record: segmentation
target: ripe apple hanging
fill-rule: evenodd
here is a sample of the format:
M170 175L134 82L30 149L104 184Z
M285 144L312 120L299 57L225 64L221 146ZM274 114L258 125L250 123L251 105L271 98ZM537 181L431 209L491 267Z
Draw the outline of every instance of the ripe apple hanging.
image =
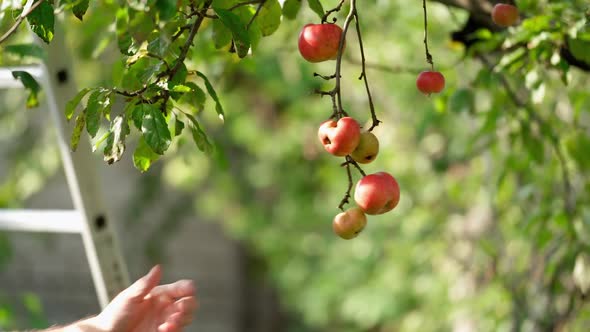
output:
M300 52L304 59L313 63L321 62L334 59L337 57L342 30L338 25L331 23L326 23L322 24L309 24L305 25L299 35L298 46Z

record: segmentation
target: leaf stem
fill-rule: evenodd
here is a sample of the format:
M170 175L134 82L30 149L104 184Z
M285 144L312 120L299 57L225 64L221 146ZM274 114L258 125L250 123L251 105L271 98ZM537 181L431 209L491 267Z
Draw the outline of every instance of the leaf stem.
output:
M37 7L41 5L45 0L39 0L33 4L27 12L23 13L21 13L15 22L7 32L3 34L0 38L0 44L1 44L11 36L17 29L25 18L34 11Z

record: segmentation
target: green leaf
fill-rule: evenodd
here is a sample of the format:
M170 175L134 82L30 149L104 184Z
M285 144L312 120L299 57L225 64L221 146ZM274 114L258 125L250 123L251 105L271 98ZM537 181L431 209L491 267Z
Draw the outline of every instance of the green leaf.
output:
M138 145L135 150L133 156L133 162L135 167L142 172L144 172L148 170L153 162L157 160L160 156L154 152L146 142L143 136L140 137Z
M283 3L282 12L283 16L291 20L295 19L301 7L301 0L287 0Z
M462 88L457 90L453 93L449 99L447 108L451 111L456 113L469 112L473 110L474 106L474 97L472 91L468 89Z
M109 164L112 164L120 160L125 150L125 140L126 136L130 133L130 130L127 121L124 116L119 115L113 120L110 132L110 134L107 139L107 143L103 152L104 156L104 160Z
M133 41L131 35L129 31L129 16L128 12L127 7L123 7L118 9L116 13L116 21L117 41L119 49L122 54L130 56L134 54L130 50Z
M197 75L203 79L205 83L206 87L207 90L209 94L216 103L216 111L220 119L223 121L225 116L224 113L223 108L217 95L216 92L208 79L202 72L198 71L197 70Z
M242 21L239 16L232 12L228 10L220 8L213 8L220 20L232 33L233 39L236 46L238 56L241 58L245 57L248 53L250 46L250 40L248 32L245 25Z
M161 155L167 150L171 142L171 136L167 124L162 112L157 106L149 104L144 104L144 111L141 130L146 141L153 151Z
M230 44L232 36L230 30L219 20L213 20L213 36L214 44L216 49L220 49Z
M268 36L272 34L279 28L281 21L282 10L278 0L266 0L259 13L258 17L255 19L262 33L262 37Z
M199 149L203 152L209 155L213 152L213 146L209 140L206 134L201 127L199 123L195 117L189 114L185 114L191 122L191 133L194 141Z
M102 105L103 106L102 110L102 114L106 120L111 121L110 116L112 108L112 106L115 100L115 96L113 92L108 92L105 96L105 98Z
M145 104L137 104L133 103L127 105L126 109L129 109L130 114L131 112L131 117L134 123L134 125L137 129L141 130L143 118L144 115L147 111L150 106L151 105Z
M83 98L91 89L89 88L85 88L81 90L80 90L75 97L66 103L65 112L66 119L69 120L71 119L74 113L76 108L79 104Z
M578 164L580 168L586 170L590 169L590 154L587 152L590 151L590 139L587 135L580 131L576 131L568 134L564 139L564 144L566 149L568 153L574 160Z
M15 44L11 45L8 45L4 48L5 52L14 54L22 58L27 57L37 58L41 60L47 60L47 55L44 49L38 45L34 44Z
M185 82L186 86L190 88L189 92L183 94L181 98L177 101L180 103L185 104L192 108L195 108L199 111L203 110L206 99L206 95L204 91L198 86L192 82Z
M27 20L29 24L32 31L38 36L46 43L50 43L53 38L54 34L54 23L55 19L53 6L48 1L44 1L27 16Z
M181 121L176 118L175 117L174 126L174 136L179 136L182 132L185 126L185 124Z
M185 64L181 63L178 70L176 72L173 77L171 77L168 81L168 89L171 90L177 85L185 83L188 72Z
M104 95L100 90L95 91L89 96L86 108L84 111L86 118L86 128L88 133L91 137L95 137L100 127L100 123L101 115L102 105L101 105L104 100Z
M161 56L165 56L167 50L170 45L170 40L168 36L160 36L150 41L147 47L147 52L155 54Z
M587 41L579 39L568 39L567 42L570 51L573 56L577 59L590 65L590 54L588 51L590 48L590 41Z
M75 126L73 130L70 142L70 146L72 151L74 151L77 149L80 138L85 125L85 115L83 114L79 114L76 118Z
M83 21L83 17L87 10L89 6L89 0L80 0L72 9L74 15L81 21Z
M522 133L522 142L524 146L528 152L530 157L539 164L542 164L544 160L544 145L542 140L532 135L531 134L529 128L523 128Z
M155 5L158 10L159 14L159 18L162 20L168 20L172 18L173 18L176 13L177 9L177 5L176 7L177 1L175 0L156 0L156 1Z
M26 108L33 108L39 105L38 95L41 89L41 88L37 81L28 72L22 71L12 71L12 74L15 79L19 79L22 83L25 88L28 92L26 103Z
M308 2L309 8L313 10L319 17L321 19L325 13L322 5L320 1L318 0L308 0Z

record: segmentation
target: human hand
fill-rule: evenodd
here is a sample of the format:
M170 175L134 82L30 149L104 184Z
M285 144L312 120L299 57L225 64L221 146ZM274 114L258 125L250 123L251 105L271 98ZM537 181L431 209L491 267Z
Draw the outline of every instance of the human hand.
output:
M160 266L154 266L149 273L135 282L135 283L115 297L99 315L86 322L100 331L111 332L180 332L186 326L192 322L194 312L197 307L194 284L189 280L181 280L171 284L159 285L162 273Z

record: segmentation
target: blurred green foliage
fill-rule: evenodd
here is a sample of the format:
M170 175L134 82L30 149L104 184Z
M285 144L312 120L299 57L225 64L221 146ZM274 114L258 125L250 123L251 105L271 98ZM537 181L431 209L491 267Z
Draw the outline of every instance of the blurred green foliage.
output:
M337 5L337 1L309 1L309 7L285 2L280 27L271 19L256 32L240 36L239 19L223 11L215 11L225 25L205 20L186 61L187 70L205 72L223 106L225 122L219 121L216 101L199 88L189 100L197 123L203 124L214 148L208 156L195 147L189 134L172 139L161 168L147 170L161 175L162 185L171 185L194 198L194 214L221 224L260 257L259 273L272 280L280 293L283 306L301 320L291 328L295 331L440 331L468 329L478 331L586 331L590 325L590 311L582 285L588 273L588 260L580 259L590 246L590 113L589 75L561 52L566 45L576 61L589 63L590 39L588 4L584 1L516 1L525 17L519 26L497 31L478 29L474 34L478 41L468 49L448 37L468 19L465 11L429 1L429 42L436 66L446 77L446 88L442 94L425 97L415 89L416 74L428 67L424 58L422 4L403 1L359 1L358 8L368 66L367 73L381 124L374 130L382 146L377 161L364 167L366 172L388 171L396 177L401 187L401 203L392 213L369 217L368 228L357 238L346 242L333 235L330 224L348 184L339 160L325 153L317 140L317 126L332 113L330 100L312 93L316 88L330 88L332 83L315 78L312 73L333 74L334 62L308 64L297 53L297 34L304 23L319 21L317 12ZM77 56L76 73L80 87L107 86L137 72L124 72L120 54L121 40L141 32L147 18L137 15L130 29L117 29L118 44L109 30L120 18L112 1L93 2L82 23L69 18L68 40ZM356 36L350 32L342 72L342 96L346 111L364 123L370 121L366 95L362 85ZM41 138L15 150L13 170L31 176L47 175L46 169L22 162L52 148ZM11 206L27 195L18 188L18 176L11 174L0 190L0 203ZM11 123L23 112L1 112L0 125ZM21 143L23 131L10 133L4 139ZM152 59L144 58L140 72L153 67ZM254 55L243 55L245 44L255 45ZM243 17L252 17L255 4L242 12ZM236 53L229 52L232 37L238 41ZM270 18L277 13L275 4L266 9ZM146 204L157 196L138 194ZM162 16L169 16L166 6L157 8ZM104 73L105 63L113 68L113 73ZM344 21L345 5L338 21Z

